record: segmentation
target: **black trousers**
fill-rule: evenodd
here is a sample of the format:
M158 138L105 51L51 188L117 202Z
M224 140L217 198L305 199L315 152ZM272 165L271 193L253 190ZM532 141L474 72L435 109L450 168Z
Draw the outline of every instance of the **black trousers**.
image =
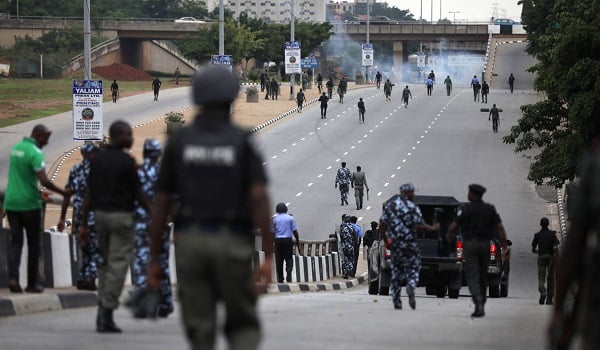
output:
M487 286L486 279L489 260L489 240L483 239L473 239L465 241L464 245L465 265L465 272L468 286L474 302L477 303L478 301L485 302Z
M327 105L322 105L320 106L321 112L321 117L326 117Z
M292 278L293 258L293 243L291 238L277 238L275 241L276 271L278 283L283 283L284 278L283 275L283 265L285 260L286 270L286 281L290 283Z
M34 286L39 283L39 267L41 227L41 210L21 211L6 211L7 216L10 227L10 240L8 252L8 259L9 279L19 281L19 270L24 237L23 230L25 230L27 235L28 249L28 273L27 280L28 286Z

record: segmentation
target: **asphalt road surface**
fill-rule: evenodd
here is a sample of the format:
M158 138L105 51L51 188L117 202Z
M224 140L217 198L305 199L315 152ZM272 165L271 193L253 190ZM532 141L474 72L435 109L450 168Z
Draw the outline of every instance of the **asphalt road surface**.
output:
M382 201L396 193L400 184L411 181L416 185L418 194L449 195L466 202L467 185L477 181L489 189L483 199L496 205L513 245L509 297L488 300L486 318L471 320L472 305L466 288L462 288L460 300L450 300L426 296L422 287L417 290L417 310L394 310L389 297L369 296L364 286L349 291L270 295L261 299L260 306L264 327L264 349L529 349L544 349L544 330L550 307L538 305L536 258L530 251L530 242L541 217L547 214L547 204L537 196L532 185L526 179L528 160L513 152L513 146L503 144L501 138L520 116L519 106L541 98L529 92L532 86L521 86L512 95L503 89L492 89L488 105L473 101L471 90L455 89L449 98L438 84L431 97L426 96L424 86L411 85L414 98L406 109L400 104L401 85L397 84L391 101L384 101L382 90L371 89L349 92L345 104L330 101L327 120L321 120L316 106L260 132L257 137L270 177L273 202L287 202L298 223L301 239L324 239L332 232L343 212L359 216L363 225L380 217ZM95 310L90 308L0 319L1 349L147 349L185 348L177 312L174 317L158 322L138 322L131 319L125 310L118 311L115 317L126 333L119 335L99 335L93 332ZM335 172L343 159L353 171L360 164L366 172L370 190L370 199L363 210L357 211L351 193L349 206L340 206L339 193L334 187ZM532 59L522 54L525 44L507 44L498 48L496 70L528 66ZM481 107L490 107L493 102L503 109L499 134L493 134L487 113L479 112ZM359 125L356 104L359 97L366 98L366 123ZM220 337L220 348L225 348L224 339Z

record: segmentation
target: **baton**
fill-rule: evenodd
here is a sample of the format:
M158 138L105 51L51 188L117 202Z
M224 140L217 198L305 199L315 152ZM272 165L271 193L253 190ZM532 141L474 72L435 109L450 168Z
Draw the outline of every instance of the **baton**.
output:
M367 196L366 195L367 198L367 202L369 199L369 189L367 189L367 194L366 192Z

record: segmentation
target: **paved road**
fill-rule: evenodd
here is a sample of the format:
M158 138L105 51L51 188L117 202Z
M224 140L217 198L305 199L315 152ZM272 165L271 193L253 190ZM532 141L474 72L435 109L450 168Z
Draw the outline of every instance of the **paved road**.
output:
M180 88L161 90L158 103L153 101L153 96L151 92L120 99L117 104L109 103L104 103L104 125L106 130L113 121L121 119L127 121L133 125L161 117L167 112L180 110L191 105L190 90L189 86ZM29 135L34 125L42 123L49 127L53 132L49 143L44 149L46 160L51 161L57 159L67 151L81 144L81 141L72 141L72 111L41 119L11 126L0 129L0 149L8 150L24 136ZM0 188L4 188L7 180L8 164L8 151L2 151L0 155Z
M407 109L401 107L396 90L392 102L383 101L382 92L374 89L352 92L347 95L345 104L331 103L327 121L321 121L315 107L259 133L258 142L263 150L272 182L271 190L274 201L289 202L291 211L298 220L301 236L310 239L323 239L330 233L342 213L347 212L361 216L363 225L379 217L381 202L396 192L402 182L413 181L420 194L446 194L465 202L468 183L479 182L489 187L485 199L495 204L514 243L509 298L490 300L487 306L487 317L479 320L470 320L472 305L463 288L459 300L439 299L425 296L421 287L418 291L417 310L393 311L390 297L368 296L364 287L343 292L279 295L270 295L261 299L260 306L264 321L265 349L298 348L332 349L365 349L371 347L386 349L544 349L543 333L549 307L537 305L535 257L530 253L529 243L541 216L546 215L546 203L538 198L532 186L525 180L529 161L513 153L513 146L502 144L501 137L519 117L519 105L537 100L537 95L519 91L512 95L492 88L489 102L504 108L499 133L493 134L485 113L478 112L482 104L473 102L469 89L456 89L450 98L437 86L432 97L425 96L423 86L413 86L414 98ZM116 336L101 336L92 332L94 309L84 309L0 319L0 336L4 347L12 349L54 349L75 348L98 349L157 349L185 347L177 317L156 323L132 321L122 309L117 314L117 320L127 333ZM347 161L353 170L358 163L366 170L371 190L371 198L365 210L357 211L352 206L340 207L338 194L333 185L335 172L341 160ZM526 64L522 45L515 44L499 47L497 69ZM367 123L359 126L355 105L359 95L367 99Z

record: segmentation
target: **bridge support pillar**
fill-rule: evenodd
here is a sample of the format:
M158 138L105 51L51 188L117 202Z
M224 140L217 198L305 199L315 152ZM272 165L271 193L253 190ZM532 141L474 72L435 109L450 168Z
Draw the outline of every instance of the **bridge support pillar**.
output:
M404 80L403 73L403 59L404 61L403 52L403 47L404 43L401 41L394 41L393 44L393 69L396 74L397 79Z

